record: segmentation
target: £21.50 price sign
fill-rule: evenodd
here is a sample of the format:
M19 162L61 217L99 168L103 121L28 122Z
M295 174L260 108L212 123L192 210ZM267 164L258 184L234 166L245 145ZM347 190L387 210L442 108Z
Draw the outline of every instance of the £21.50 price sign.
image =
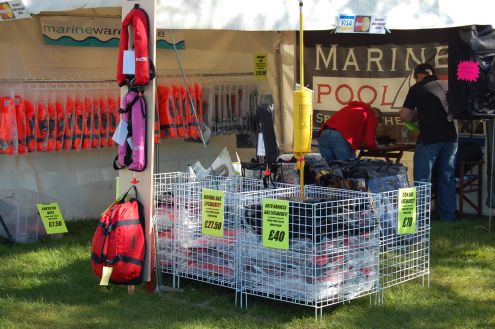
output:
M289 202L286 200L268 199L264 199L262 206L262 229L263 245L264 247L287 250L289 249Z
M223 191L208 189L202 189L202 234L211 236L220 237L224 237L224 193Z
M417 202L416 193L416 188L413 187L409 188L402 188L398 190L399 195L398 202L398 234L409 234L416 233L416 206Z
M43 223L47 234L53 234L64 233L68 232L64 219L62 217L59 207L57 203L51 203L47 204L36 204L37 208Z

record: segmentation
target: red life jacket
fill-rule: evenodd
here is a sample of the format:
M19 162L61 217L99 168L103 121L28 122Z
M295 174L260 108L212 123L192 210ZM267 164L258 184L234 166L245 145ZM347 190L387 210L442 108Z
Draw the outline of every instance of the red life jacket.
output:
M138 201L136 187L132 186L137 197L125 201L130 189L124 195L121 199L115 201L109 209L103 213L101 217L92 239L91 264L96 275L101 279L104 266L112 268L110 282L121 284L137 284L142 282L142 278L146 248L144 229L144 210L142 204Z
M148 55L149 51L149 46L148 42L149 38L149 20L145 11L140 8L135 8L130 11L122 22L122 26L120 36L118 60L117 73L117 81L119 86L128 85L139 86L143 86L147 85L150 78L150 63ZM134 76L126 76L123 72L123 65L124 51L129 49L129 33L128 28L132 25L133 31L133 43L135 55L135 72Z
M24 101L25 114L26 122L26 144L28 152L35 152L37 144L36 143L36 111L34 106L32 102L25 100Z
M173 93L171 87L163 86L158 86L157 91L158 96L159 112L160 129L161 133L160 134L162 138L168 138L166 137L177 138L178 136L177 125L176 121L177 114L175 111Z
M75 105L74 99L70 98L72 97L67 97L66 102L65 110L66 122L64 133L63 149L68 150L72 149L73 143L74 134L75 126L75 115L74 111Z
M61 102L57 100L55 104L56 110L56 118L55 139L55 150L58 151L62 150L63 144L63 140L65 132L65 128L67 123L67 120L65 114L65 109Z
M18 145L18 154L24 154L27 152L26 141L26 117L23 98L19 96L15 96L15 103L16 121L17 125Z
M55 103L49 101L48 106L48 136L47 149L46 147L47 152L53 152L55 149L55 138L57 127L55 123L56 123L56 107Z
M13 98L9 97L0 97L0 154L5 154L10 155L14 154L15 149L14 144L17 144L17 140L16 131L14 131L16 127L16 120L15 103Z
M37 113L36 137L37 139L37 151L40 152L46 151L47 147L48 136L49 126L49 122L48 111L46 106L42 100L38 100Z

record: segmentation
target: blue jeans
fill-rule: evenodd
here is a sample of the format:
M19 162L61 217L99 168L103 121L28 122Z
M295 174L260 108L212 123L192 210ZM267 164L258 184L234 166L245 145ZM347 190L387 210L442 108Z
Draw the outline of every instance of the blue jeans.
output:
M353 150L351 146L342 136L337 130L331 129L324 129L320 135L318 143L321 155L325 159L328 164L335 160L346 160L355 159L355 155Z
M413 164L414 163L413 173L415 181L426 181L431 182L432 178L432 173L434 166L438 173L438 178L437 187L438 213L441 219L447 221L454 221L456 218L456 198L455 175L455 156L457 151L458 143L437 143L425 145L418 143L415 148Z

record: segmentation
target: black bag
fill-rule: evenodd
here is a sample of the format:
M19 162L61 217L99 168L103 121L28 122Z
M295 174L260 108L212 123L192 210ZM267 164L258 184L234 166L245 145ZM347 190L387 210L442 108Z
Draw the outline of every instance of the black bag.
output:
M474 26L460 28L453 31L449 41L449 61L448 63L449 89L448 99L449 103L449 112L453 118L463 119L495 117L495 30L490 26ZM478 77L464 78L459 75L459 69L464 65L476 65L477 62L479 73Z
M463 142L458 144L458 149L456 154L456 158L455 173L456 177L460 177L460 167L459 163L462 161L472 162L476 162L480 161L483 157L483 153L481 147L478 143L474 142ZM464 171L466 172L471 169L474 165L465 165Z

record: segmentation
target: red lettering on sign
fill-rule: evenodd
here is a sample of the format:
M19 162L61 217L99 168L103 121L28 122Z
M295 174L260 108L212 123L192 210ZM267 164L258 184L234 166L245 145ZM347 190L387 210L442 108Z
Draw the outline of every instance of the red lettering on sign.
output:
M354 97L354 94L352 89L349 85L345 84L343 84L338 86L335 92L335 95L336 99L340 104L345 105L352 101ZM340 91L345 88L349 91L349 96L347 100L342 100Z
M331 89L330 85L326 84L318 84L317 87L317 103L321 103L320 95L330 95L331 91Z

